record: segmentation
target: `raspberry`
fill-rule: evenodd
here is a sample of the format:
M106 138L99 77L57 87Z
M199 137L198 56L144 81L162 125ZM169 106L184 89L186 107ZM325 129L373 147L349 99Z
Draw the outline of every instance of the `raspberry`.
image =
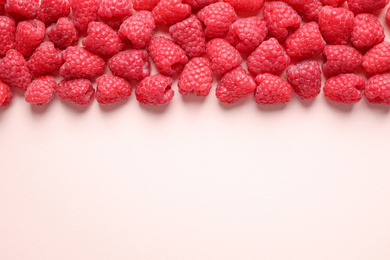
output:
M363 57L363 61L362 65L363 67L368 73L373 74L377 74L385 72L390 70L390 42L386 41L383 42L375 46L366 53Z
M140 11L143 10L152 11L154 7L156 7L160 0L132 0L134 10Z
M41 2L40 6L38 10L37 18L41 21L45 23L49 23L56 22L59 18L68 16L70 12L70 4L68 0L41 0Z
M295 91L301 99L306 99L308 100L313 99L318 96L321 90L321 80L322 80L320 67L317 61L304 61L297 64L290 66L287 71L287 79Z
M161 0L153 10L152 13L154 19L157 24L163 26L170 26L185 19L186 17L190 15L191 11L191 6L182 3L182 0Z
M195 57L186 64L182 73L179 80L178 85L179 91L182 95L186 95L192 93L196 94L198 96L207 96L209 93L212 86L212 74L210 62L206 59L202 57Z
M193 9L200 9L205 7L206 6L210 5L210 4L218 2L220 0L186 0L186 3L190 5Z
M135 92L137 100L142 104L159 106L160 105L164 105L171 101L174 95L174 91L171 88L172 82L172 78L161 75L155 75L146 78L139 82Z
M318 54L322 51L326 44L320 33L318 24L315 22L310 22L305 24L301 27L294 33L287 38L285 44L286 52L290 57L299 58L307 58Z
M124 79L119 77L108 75L104 75L96 78L97 86L97 90L95 96L96 100L101 104L113 104L128 98L131 94L132 88L131 84Z
M378 18L371 14L360 14L355 17L354 21L354 25L351 34L351 41L356 48L363 49L367 49L371 47L384 41L385 35L384 28L378 19Z
M120 26L119 33L120 37L125 37L130 40L134 48L138 49L145 48L150 41L153 35L156 26L152 14L148 11L140 11L133 16L129 18Z
M16 88L22 90L26 90L32 79L32 76L27 66L27 63L23 56L16 50L12 49L7 52L5 57L0 61L0 79L11 87Z
M74 78L87 78L102 74L104 70L105 66L105 61L99 56L90 52L82 47L73 46L67 48L63 53L63 58L65 62L60 68L60 72L61 76L67 79Z
M320 12L318 22L321 33L323 37L328 44L337 44L346 45L350 37L354 22L354 14L346 9L344 8L334 8L330 6L324 6Z
M279 1L271 2L264 8L263 14L268 26L269 31L271 35L281 42L285 40L290 33L291 33L301 25L301 18L294 9L287 4L283 2Z
M102 21L103 21L108 25L116 29L120 26L122 22L132 15L132 4L131 0L102 0L99 7L98 11L98 15Z
M45 35L45 24L35 18L34 20L20 22L17 26L15 39L16 41L16 48L23 56L28 57L32 54L37 47L43 42Z
M292 86L285 81L279 77L273 74L265 73L266 74L261 74L257 76L255 80L257 85L255 93L255 98L257 103L267 105L288 103L291 99L293 94L293 90Z
M290 63L290 59L286 52L285 52L283 48L275 38L272 38L262 43L248 58L247 63L249 72L255 75L266 73L273 73L277 74L283 71Z
M129 50L118 53L108 60L108 66L111 71L113 75L125 78L127 80L141 80L146 77L150 76L151 66L149 60L148 53L144 50Z
M171 76L179 74L182 70L184 65L189 61L183 50L171 40L166 38L162 36L159 36L152 39L148 47L148 51L158 70L162 74L167 76Z
M294 3L289 4L296 10L298 14L302 16L303 20L310 21L317 21L319 12L320 12L323 7L323 6L320 0L306 0L302 2L304 3L292 4Z
M233 7L228 3L221 2L217 2L209 5L205 7L200 11L199 11L197 15L199 19L206 25L205 34L208 37L212 38L223 37L229 30L230 25L237 20L237 16Z
M264 0L224 0L222 1L230 3L237 11L252 11L259 10L263 7L264 3Z
M70 46L76 45L78 41L78 33L73 22L69 18L63 17L58 20L56 24L52 24L47 28L46 33L50 40L59 48L64 49Z
M39 75L43 75L48 74L57 70L58 70L63 63L62 55L61 51L56 49L53 43L46 41L41 44L35 51L30 58L27 63L28 68L29 68L31 73L36 76Z
M324 89L324 93L327 98L336 102L348 104L355 103L361 100L362 94L365 84L365 80L363 77L353 74L341 74L334 77L329 78L325 83Z
M389 0L347 0L348 5L349 9L350 10L356 14L361 13L371 13L377 10L384 8L389 2Z
M4 16L0 16L0 40L1 38L0 45L0 55L4 56L7 52L8 50L16 48L15 47L15 33L16 29L15 25L15 21L11 18Z
M63 99L75 104L84 106L89 104L92 100L94 96L95 92L94 88L92 87L92 83L86 79L75 79L71 80L63 80L59 83L56 91L57 95Z
M25 98L26 102L40 106L47 104L54 98L55 90L57 86L57 84L54 77L52 76L43 76L34 80L28 87L25 93Z
M84 47L88 50L97 54L102 55L108 55L110 56L118 53L123 47L122 41L116 31L115 32L112 28L105 24L100 22L91 22L88 26L87 34L88 34L86 38L82 42Z
M218 76L222 75L231 70L239 66L243 61L241 56L239 52L224 39L216 38L218 39L214 39L207 43L206 48L206 53L209 58L211 62L211 68L214 74Z
M37 14L39 6L39 0L7 0L7 2L5 6L6 11L11 15L18 19L29 18L34 18Z
M0 81L0 107L4 107L9 105L12 99L13 95L11 88L6 84L4 82Z
M202 24L195 15L191 15L189 18L170 27L169 31L174 41L184 50L186 55L190 58L200 56L205 52L206 45L206 41L204 32L202 26Z
M238 51L243 52L251 52L257 48L263 41L267 35L268 31L267 24L264 20L258 17L250 17L235 22L230 26L229 31L226 38L229 43L235 47Z
M364 94L367 99L370 103L379 104L385 103L386 105L390 105L390 73L387 73L383 74L378 74L371 77L366 84Z
M323 64L323 73L329 76L334 76L340 74L349 73L353 72L361 66L362 62L362 56L360 52L355 49L355 48L343 45L328 45L323 49L323 54L325 58L325 62Z
M72 3L71 8L72 6L73 16L73 20L76 28L81 31L86 31L89 23L97 20L98 16L97 12L99 8L100 0L71 0Z
M324 6L329 5L327 6L337 7L343 2L346 0L320 0L323 5Z

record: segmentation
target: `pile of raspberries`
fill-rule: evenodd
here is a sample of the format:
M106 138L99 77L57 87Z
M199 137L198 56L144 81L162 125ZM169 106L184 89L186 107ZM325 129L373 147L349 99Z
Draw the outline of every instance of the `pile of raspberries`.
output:
M56 96L78 105L88 105L94 98L101 104L112 104L128 98L134 86L137 100L143 104L159 106L169 103L175 95L172 86L174 79L178 79L177 87L181 95L209 96L214 76L218 81L215 95L221 102L231 104L253 93L258 104L280 104L289 102L294 92L302 99L314 99L321 93L323 72L327 80L322 88L325 96L332 101L349 104L359 102L363 95L369 102L390 104L390 42L385 41L384 26L374 14L386 7L390 0L289 0L277 1L251 0L0 0L0 107L10 104L15 89L23 91L27 102L41 106L48 103ZM157 26L167 27L171 38L154 35ZM159 74L151 76L151 61L155 64ZM385 17L390 22L390 9ZM245 57L247 70L242 66ZM320 57L323 61L322 65L318 63Z

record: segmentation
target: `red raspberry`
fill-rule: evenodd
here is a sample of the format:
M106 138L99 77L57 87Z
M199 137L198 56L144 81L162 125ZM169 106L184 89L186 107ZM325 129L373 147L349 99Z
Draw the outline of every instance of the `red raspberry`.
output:
M390 73L387 73L383 74L378 74L371 77L366 84L364 94L367 99L370 103L379 104L385 103L386 105L390 105Z
M347 0L348 5L349 9L350 10L356 14L361 13L371 13L377 10L384 8L389 2L389 0Z
M230 25L237 20L237 16L233 7L228 3L221 2L217 2L209 5L205 7L200 11L199 11L197 15L199 19L206 25L205 34L208 37L212 38L223 37L229 30Z
M239 66L243 61L241 56L239 52L224 39L217 38L212 40L207 43L206 48L206 53L209 58L211 62L211 68L214 74L218 76L222 75L231 70Z
M257 103L267 105L288 103L291 99L293 94L293 90L292 86L285 81L279 77L273 74L265 73L266 74L261 74L257 76L255 80L257 85L255 93L255 98Z
M90 51L100 55L105 55L110 56L116 54L123 48L123 44L117 32L107 25L103 23L99 22L91 22L88 26L87 36L82 43L85 48Z
M182 49L171 40L162 36L159 36L152 39L149 44L148 49L149 54L154 62L159 72L167 76L171 76L179 74L182 70L184 66L188 61L188 59L183 49Z
M230 26L229 31L227 35L227 41L236 48L239 52L251 52L257 48L263 41L267 35L268 31L267 24L264 20L258 17L250 17L235 22Z
M122 23L125 20L132 15L133 11L132 10L132 4L131 0L102 0L99 7L98 12L100 19L113 28L117 29Z
M96 100L101 104L113 104L128 98L131 94L132 88L131 84L124 79L119 77L108 75L104 75L96 78L97 86L97 90L95 96Z
M230 3L237 11L252 11L259 10L263 7L264 3L264 0L224 0L222 1Z
M178 22L182 21L188 16L191 14L191 6L182 3L182 0L161 0L153 10L152 13L154 19L157 24L163 26L170 26Z
M354 72L356 70L361 66L363 57L360 52L355 49L355 48L343 45L328 45L324 48L323 53L325 60L323 64L323 72L328 76L334 76L339 74L350 73Z
M290 84L301 99L306 99L308 100L313 99L318 96L321 90L321 79L322 81L321 71L320 67L317 61L303 61L303 62L290 66L287 71L287 79Z
M200 9L205 7L213 3L215 3L219 1L220 0L186 0L186 3L190 5L193 9Z
M323 5L324 6L329 5L327 6L337 7L346 0L320 0Z
M59 69L63 63L62 54L60 50L56 49L53 43L46 41L41 44L35 51L30 58L27 63L28 68L29 68L31 73L36 76L42 75L49 74Z
M212 86L212 74L210 62L206 59L202 57L195 57L186 64L182 73L179 80L178 85L179 91L182 95L186 95L192 93L196 94L198 96L207 96L209 93Z
M63 17L58 20L56 24L52 24L47 28L46 33L50 40L59 48L64 49L70 46L76 45L78 41L78 33L73 22L69 18Z
M355 17L354 21L354 25L351 34L351 40L353 44L356 48L363 49L367 49L371 47L384 41L385 35L384 28L378 19L378 18L371 14L360 14Z
M60 68L60 72L61 76L67 79L74 78L87 78L99 75L103 73L105 66L105 61L99 56L90 52L82 47L73 46L67 48L63 53L63 58L65 62Z
M73 20L75 25L78 30L82 31L86 31L89 23L97 20L98 16L97 12L99 8L100 0L71 0L72 4L71 5L73 13Z
M330 6L324 6L320 12L318 22L321 33L323 37L328 44L337 44L346 45L350 37L354 22L354 14L346 9L344 8L334 8Z
M334 77L329 78L325 83L324 89L324 93L327 98L336 102L343 103L347 104L356 103L361 100L362 94L363 89L364 91L365 84L365 80L363 77L353 74L341 74Z
M284 41L290 33L291 33L301 25L301 18L294 9L287 4L283 2L279 1L271 2L264 8L263 14L265 19L267 23L270 34L276 38L280 42Z
M151 66L149 60L148 53L144 50L128 50L119 53L108 60L108 66L112 73L116 76L122 77L128 80L141 80L144 78L149 76L151 71Z
M57 86L57 84L54 77L52 76L41 76L33 81L28 87L25 93L25 98L26 102L40 106L47 104L54 98L55 90Z
M307 58L318 54L322 51L326 44L320 33L318 24L315 22L310 22L305 24L301 27L294 33L288 37L285 43L286 52L290 57L299 58Z
M4 107L9 105L12 99L13 95L11 88L6 84L4 82L0 81L0 107Z
M390 42L386 41L383 42L375 46L366 53L363 57L363 61L362 65L363 67L368 73L373 74L377 74L385 72L390 70Z
M137 100L142 104L159 106L160 105L164 105L171 101L174 95L174 91L171 88L172 82L172 78L161 75L155 75L146 78L139 82L135 92Z
M59 18L68 16L70 12L70 4L68 0L41 0L41 3L38 12L37 18L41 21L45 23L49 23L56 22Z
M15 38L16 40L16 48L23 56L28 57L32 54L37 47L43 42L45 35L45 24L35 18L34 20L25 21L21 22L17 25Z
M56 92L61 98L75 104L84 106L89 104L92 100L94 96L95 92L94 88L92 87L92 83L86 79L75 79L73 80L62 80L58 85Z
M129 18L120 26L119 33L120 37L125 37L130 40L134 48L139 49L145 48L150 41L153 35L156 26L152 14L148 11L140 11L133 16Z
M37 14L37 13L39 6L39 0L7 0L7 2L5 6L6 11L11 15L18 19L29 18L34 18Z
M160 0L132 0L134 10L140 11L143 10L152 11L154 7L156 7Z
M290 59L289 57L283 48L275 38L272 38L262 43L248 58L247 63L249 72L255 75L266 73L272 73L277 74L283 71L290 63Z
M5 10L5 5L7 1L8 0L0 0L0 14L3 14Z
M308 21L317 21L318 19L318 15L321 10L323 6L320 0L306 0L302 2L304 3L296 3L298 4L289 3L298 13L298 14L302 16L303 20Z
M22 90L26 90L28 86L32 80L32 76L27 66L27 63L23 56L16 50L11 49L7 52L5 57L0 61L0 79L11 87L16 88Z
M15 33L16 29L14 20L11 18L3 16L0 16L0 40L1 38L0 45L0 55L4 56L7 52L8 50L16 48L15 47Z

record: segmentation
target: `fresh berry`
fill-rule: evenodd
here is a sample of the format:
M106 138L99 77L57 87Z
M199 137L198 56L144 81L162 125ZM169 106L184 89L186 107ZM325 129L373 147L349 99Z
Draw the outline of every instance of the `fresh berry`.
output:
M389 2L389 0L347 0L349 10L350 10L356 14L359 13L371 13L377 10L384 8Z
M41 21L45 23L49 23L56 22L59 18L68 16L70 12L70 5L69 0L41 0L41 2L40 6L38 10L37 18Z
M103 23L99 22L91 22L88 26L87 35L86 39L85 37L82 43L84 47L88 50L97 54L102 55L110 56L116 54L123 48L123 44L117 32L107 25Z
M322 78L320 66L317 61L304 61L297 64L290 66L287 71L287 79L293 88L300 98L308 100L313 99L318 96L321 90L321 82Z
M264 3L264 0L224 0L222 1L230 3L237 11L252 11L259 10L263 7Z
M266 41L265 41L248 57L247 64L249 72L255 75L266 73L272 73L277 74L283 71L290 63L290 58L287 54L283 48L275 38L272 38Z
M16 42L16 48L23 56L28 57L32 54L37 47L43 42L45 35L45 24L35 18L34 20L24 21L21 22L17 25L15 38Z
M362 63L362 56L360 52L355 49L355 48L343 45L328 45L323 49L323 54L325 58L325 62L323 64L323 72L328 76L334 76L339 74L352 73L360 67Z
M15 47L15 33L16 29L15 25L15 21L11 18L4 16L0 16L0 40L1 38L0 45L0 55L4 56L7 52L8 50L16 48Z
M160 1L161 0L132 0L134 10L140 11L143 10L152 11L157 5Z
M328 4L328 6L337 7L346 0L320 0L323 5L323 6L327 6Z
M222 75L231 70L237 67L241 64L243 60L239 52L224 39L217 38L212 40L207 43L206 48L206 53L211 62L211 68L214 74L218 76Z
M28 86L32 80L32 76L27 66L27 63L24 57L16 50L12 49L7 52L5 57L0 61L0 79L11 87L16 88L22 90L26 90Z
M90 52L82 47L73 46L67 48L63 53L63 58L65 62L60 68L60 72L61 76L67 79L76 78L87 78L99 75L103 73L105 66L105 61L99 56Z
M126 37L132 44L134 48L139 49L145 48L150 41L153 35L156 26L152 14L148 11L140 11L133 16L129 18L120 26L119 33L120 37Z
M99 7L98 11L98 15L102 21L103 21L108 25L116 29L120 26L122 22L132 15L132 4L131 0L102 0Z
M265 74L261 74L257 76L255 80L257 85L255 93L255 99L258 104L268 105L288 103L291 99L293 94L293 89L291 85L282 79L278 76L272 74L266 73Z
M167 76L171 76L179 74L182 70L184 66L188 61L188 59L183 49L182 49L172 41L164 36L159 36L152 39L148 47L148 51L150 56L154 62L157 68L160 73Z
M78 33L73 22L69 18L63 17L58 20L56 24L52 24L47 28L46 33L50 40L59 48L64 49L70 46L76 45L78 41Z
M205 34L207 37L212 38L222 37L228 33L230 25L237 20L237 16L233 7L228 3L221 2L217 2L209 5L205 7L200 11L199 11L197 15L199 19L206 25Z
M57 84L54 77L52 76L41 76L33 81L28 87L25 93L25 98L26 102L40 106L47 104L54 98L55 90L57 86Z
M160 105L164 105L171 101L174 95L174 91L171 88L172 82L172 78L161 75L155 75L146 78L139 82L135 92L137 100L142 104L159 106Z
M317 21L318 19L318 15L321 10L323 6L320 0L306 0L302 2L304 3L299 3L295 4L291 3L290 5L296 10L299 15L301 15L302 19L306 21Z
M378 104L385 103L386 105L390 105L390 73L386 73L384 74L378 74L371 77L368 81L365 87L364 94L367 99L370 103Z
M230 26L229 31L226 38L229 43L235 47L238 51L243 52L251 52L257 48L263 41L267 35L268 31L267 24L264 20L258 17L249 17L235 22Z
M59 97L70 102L75 104L84 106L89 104L93 99L95 92L94 88L92 87L92 83L87 79L74 79L72 80L62 80L58 85L56 92Z
M341 74L334 77L329 78L325 83L324 89L324 93L327 98L336 102L348 104L355 103L361 100L362 94L362 90L363 92L365 84L365 80L363 77L353 74Z
M195 57L186 64L182 73L179 80L178 85L179 91L182 95L186 95L192 93L196 94L198 96L207 96L209 93L212 86L212 74L210 62L206 59L202 57Z
M132 88L131 84L124 79L116 76L107 75L103 75L96 79L97 84L97 88L95 96L96 100L101 104L113 104L128 98L131 94Z
M170 26L178 22L183 21L186 17L190 15L191 11L191 6L182 3L182 0L161 0L153 10L152 13L154 19L156 23L157 24L163 26Z
M151 67L148 54L145 50L129 50L118 53L114 56L108 60L108 66L111 71L113 75L121 77L127 80L141 80L149 76L151 71Z
M7 0L7 2L5 6L6 11L11 15L18 19L29 18L34 18L37 14L40 0Z
M71 6L73 13L73 20L76 28L81 31L86 31L89 23L97 20L98 16L97 12L99 8L100 0L71 0Z
M11 101L13 96L13 93L11 89L8 85L1 81L0 82L0 107L4 107L10 104Z
M363 61L362 65L365 70L369 73L372 74L376 74L383 73L390 70L390 42L386 41L385 41L370 49L363 57Z
M48 41L45 41L37 48L30 58L27 63L28 68L29 68L31 73L35 76L49 74L59 69L63 63L62 54L60 50L56 49L53 43Z
M193 9L200 9L205 7L213 3L215 3L219 1L220 0L186 0L186 3L190 5Z
M384 41L385 35L384 28L378 19L378 18L371 14L360 14L355 17L354 21L354 25L351 34L351 41L356 48L363 49L367 49L371 47Z

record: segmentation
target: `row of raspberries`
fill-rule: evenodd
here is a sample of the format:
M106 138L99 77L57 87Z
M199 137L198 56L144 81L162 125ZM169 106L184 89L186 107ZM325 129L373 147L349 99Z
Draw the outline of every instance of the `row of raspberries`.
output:
M222 102L231 104L253 93L258 104L277 104L289 102L294 92L302 99L314 99L323 91L327 99L342 103L357 103L364 95L369 102L390 104L390 42L385 41L385 30L378 18L372 13L384 8L390 0L345 0L301 0L265 1L261 0L6 0L0 0L0 107L11 103L14 88L25 92L26 102L38 105L46 105L56 96L78 105L88 105L94 98L101 104L112 104L128 98L131 94L134 86L136 98L140 103L150 105L165 105L174 98L173 81L178 76L178 91L183 95L208 96L211 90L214 76L219 79L216 88L216 97ZM154 35L159 26L167 27L171 38ZM160 74L151 75L151 60ZM323 87L322 82L323 73L327 79ZM256 16L242 17L254 13L260 13ZM390 21L390 8L386 17ZM370 79L356 74L366 74ZM323 59L322 65L318 61L319 57ZM247 69L242 66L245 60ZM60 76L60 82L55 81Z

